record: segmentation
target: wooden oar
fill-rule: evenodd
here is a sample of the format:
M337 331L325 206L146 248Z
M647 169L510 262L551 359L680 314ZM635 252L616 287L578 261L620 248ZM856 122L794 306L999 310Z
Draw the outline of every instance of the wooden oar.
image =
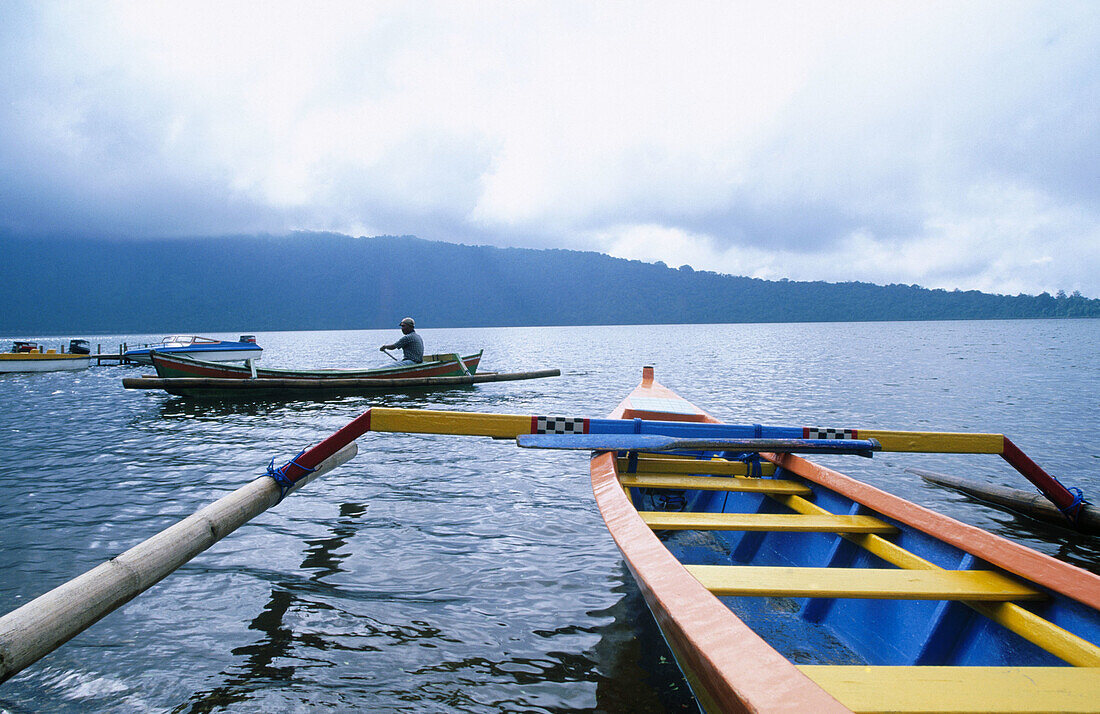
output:
M383 353L390 357L395 361L400 361L393 355L384 348L382 348Z
M265 474L119 555L37 598L0 618L0 682L5 681L147 589L245 523L277 503L287 494L352 458L358 449L352 439L346 439L347 433L343 429L281 467L283 484Z
M713 451L842 454L857 455L870 458L873 451L881 450L881 446L876 440L808 439L687 439L650 434L526 434L517 436L517 445L524 448L600 451L632 451L655 452L680 451Z

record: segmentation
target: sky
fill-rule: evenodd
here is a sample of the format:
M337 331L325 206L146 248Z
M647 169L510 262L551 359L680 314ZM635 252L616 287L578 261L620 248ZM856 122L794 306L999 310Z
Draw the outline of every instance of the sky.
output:
M134 237L334 231L356 236L403 235L468 244L594 250L625 258L770 279L858 281L1015 294L1063 290L1100 298L1100 2L522 2L68 2L0 0L0 230L21 234Z

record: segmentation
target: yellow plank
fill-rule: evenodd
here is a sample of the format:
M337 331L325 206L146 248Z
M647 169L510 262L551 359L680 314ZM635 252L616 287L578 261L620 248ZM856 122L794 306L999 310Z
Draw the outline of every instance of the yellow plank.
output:
M1012 603L982 603L974 602L967 605L994 621L1072 665L1079 667L1100 667L1100 647L1047 620L1024 608Z
M1003 450L1004 436L999 434L927 432L883 431L858 429L859 439L875 439L880 442L883 451L904 452L949 453L1001 454Z
M930 714L1004 712L1036 714L1042 712L1082 713L1100 711L1100 668L1058 667L953 667L937 666L903 667L829 666L799 665L800 670L843 704L858 713L885 712L906 712Z
M623 474L620 479L623 486L654 488L668 488L692 490L709 490L743 492L809 495L812 491L809 487L799 482L773 479L754 479L666 474L652 474L648 473Z
M995 603L965 602L968 606L1002 626L1072 665L1080 667L1100 667L1100 647L1078 636L1014 603ZM844 538L860 546L889 563L902 568L932 570L941 570L938 566L875 534L839 534ZM783 503L797 512L807 514L828 514L826 510L798 496L770 496L775 500Z
M371 411L370 431L467 435L511 438L531 432L531 416L483 413L401 409L374 407Z
M895 533L897 529L872 516L775 514L707 513L648 511L638 511L644 522L655 530L712 530L853 533Z
M748 474L748 465L742 462L719 460L708 460L673 458L650 458L638 458L636 471L647 473L673 473L688 474L737 475L743 476ZM775 465L769 462L764 462L761 466L761 475L766 476L774 475L776 469ZM618 459L618 466L620 473L625 473L628 467L628 459Z
M1043 594L993 571L960 571L852 568L686 565L687 570L706 587L717 595L894 599L999 601L1043 598Z

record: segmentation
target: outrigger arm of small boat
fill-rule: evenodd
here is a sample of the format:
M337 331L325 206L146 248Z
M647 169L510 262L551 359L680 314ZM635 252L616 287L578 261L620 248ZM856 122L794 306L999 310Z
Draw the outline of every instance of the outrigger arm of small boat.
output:
M522 435L619 435L624 436L657 435L670 439L698 440L751 439L797 440L809 448L811 442L827 441L848 442L849 447L860 441L877 443L878 448L863 448L868 451L923 453L989 454L999 455L1025 477L1073 523L1086 502L1080 489L1068 488L1041 468L1004 434L874 430L849 428L795 427L721 424L640 419L619 419L414 410L374 407L340 430L354 438L368 431L452 434L514 439ZM556 446L552 448L596 449L592 446L564 439L545 442L562 444L577 443L575 447ZM533 447L536 442L527 441L524 446ZM623 450L646 450L624 447ZM551 448L542 443L538 448ZM734 446L722 450L735 451Z

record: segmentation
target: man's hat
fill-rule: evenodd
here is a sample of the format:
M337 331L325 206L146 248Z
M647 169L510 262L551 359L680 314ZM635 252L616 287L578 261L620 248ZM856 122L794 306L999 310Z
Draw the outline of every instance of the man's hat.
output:
M410 326L415 326L414 319L410 317L406 317L401 320L400 324L403 325L407 324Z

